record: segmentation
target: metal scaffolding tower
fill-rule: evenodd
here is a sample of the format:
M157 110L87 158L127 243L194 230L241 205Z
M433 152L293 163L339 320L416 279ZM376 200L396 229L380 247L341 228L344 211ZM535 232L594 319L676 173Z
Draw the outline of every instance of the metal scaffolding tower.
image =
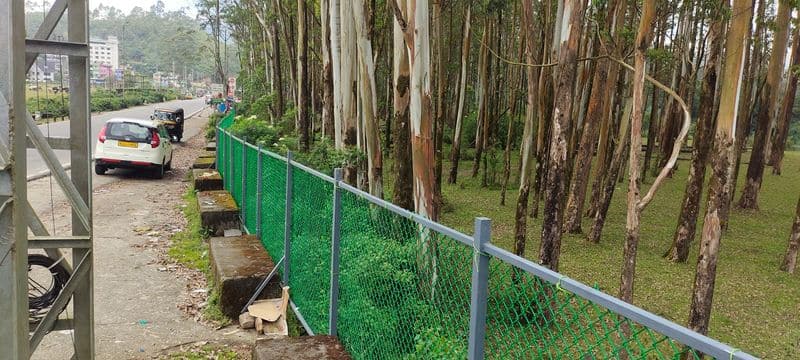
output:
M0 0L0 359L28 359L45 335L53 329L74 329L74 359L94 359L93 278L90 148L88 0L55 0L47 13L41 26L32 38L26 38L25 0ZM39 54L58 54L68 56L69 82L69 109L70 139L46 138L26 108L26 75ZM29 147L37 149L72 208L71 236L56 236L49 233L27 200L27 151ZM44 249L52 258L61 259L62 249L68 249L71 256L70 277L49 312L34 326L29 325L28 296L28 249ZM66 42L50 40L50 36L65 14L68 34ZM67 173L55 156L54 150L70 150L71 174ZM59 320L59 312L71 302L73 319Z

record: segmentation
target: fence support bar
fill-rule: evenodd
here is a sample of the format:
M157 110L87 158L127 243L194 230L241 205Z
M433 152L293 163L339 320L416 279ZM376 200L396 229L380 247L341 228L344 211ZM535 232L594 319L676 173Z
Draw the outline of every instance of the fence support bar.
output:
M291 256L291 235L292 213L292 196L293 170L292 161L293 155L291 151L287 151L286 160L287 165L286 170L285 197L285 214L284 235L284 265L282 279L284 284L289 285Z
M491 223L490 219L480 217L475 219L474 224L474 236L473 245L474 251L472 271L471 292L470 321L468 347L468 359L473 360L484 359L484 352L486 329L487 295L488 291L489 269L489 257L484 251L484 245L490 242Z
M339 268L340 246L341 207L341 190L339 186L343 176L341 167L334 170L333 208L331 242L331 260L330 293L329 322L329 335L337 335L338 306L339 284Z
M263 174L262 159L262 148L260 143L257 150L257 172L256 176L257 182L256 187L256 235L259 240L262 240L262 215L263 207L262 203L263 199L263 179L262 172Z
M275 274L279 268L281 264L286 258L281 258L274 266L268 275L268 276L264 278L248 301L241 310L239 314L246 312L249 306L253 304Z

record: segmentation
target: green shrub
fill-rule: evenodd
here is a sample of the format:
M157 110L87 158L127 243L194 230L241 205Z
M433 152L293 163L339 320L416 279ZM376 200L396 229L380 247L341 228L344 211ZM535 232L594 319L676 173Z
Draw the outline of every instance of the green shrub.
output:
M280 138L280 133L277 128L269 124L265 121L255 116L251 116L246 118L240 118L235 120L233 125L230 127L230 131L236 136L240 138L246 138L248 142L256 145L260 144L265 147L277 146Z

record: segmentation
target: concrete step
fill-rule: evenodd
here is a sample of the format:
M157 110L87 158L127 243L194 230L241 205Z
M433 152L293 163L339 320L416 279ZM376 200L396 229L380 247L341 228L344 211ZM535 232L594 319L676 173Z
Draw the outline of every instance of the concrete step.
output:
M209 240L209 254L216 288L220 296L220 306L223 313L230 318L237 319L242 309L262 281L274 269L274 263L257 238L251 235L244 235L236 237L214 237ZM272 298L281 298L280 276L273 276L259 298L263 299Z
M216 158L198 157L195 161L192 166L193 169L214 169L216 165Z
M210 151L216 151L216 142L215 142L211 141L213 142L208 142L205 147L205 150Z
M197 191L223 190L223 180L219 173L215 170L209 169L192 169L194 188Z
M216 158L216 151L204 151L198 156L201 158Z
M197 193L197 198L200 214L202 226L210 231L213 236L221 236L226 229L240 229L239 208L235 201L227 191L223 190L213 190L211 191L201 191Z
M286 337L267 339L261 339L256 342L253 353L253 360L281 359L288 360L305 360L328 359L350 359L350 357L336 337L330 336L305 336L303 337Z

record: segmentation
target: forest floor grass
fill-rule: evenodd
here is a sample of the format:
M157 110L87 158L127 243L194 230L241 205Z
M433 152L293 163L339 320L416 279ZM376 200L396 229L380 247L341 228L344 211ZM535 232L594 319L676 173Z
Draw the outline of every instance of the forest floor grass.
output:
M729 229L723 236L718 264L710 333L711 337L758 356L771 359L800 358L800 274L790 275L777 269L785 251L800 189L800 152L786 152L782 176L771 175L771 168L766 169L759 199L760 211L732 210ZM672 241L680 209L690 162L685 160L678 163L678 169L672 178L666 181L642 216L640 241L637 260L634 297L634 304L683 325L687 323L699 244L699 235L692 244L689 260L686 264L674 264L662 258ZM518 184L517 166L515 158L505 206L500 205L502 162L497 165L496 184L481 188L481 175L471 178L473 161L461 161L457 185L441 184L445 202L440 222L471 235L475 216L486 216L492 220L492 243L507 249L512 249ZM618 291L625 229L627 176L626 181L617 185L600 244L589 244L583 235L564 234L559 272L590 285L597 285L604 292L616 296ZM537 260L541 234L541 202L539 219L529 219L526 258ZM744 154L734 203L738 200L745 176L749 154ZM583 217L584 235L591 225L591 219ZM449 173L451 163L445 162L443 167L444 181ZM385 177L387 192L391 191L393 177ZM701 229L705 205L704 201L697 227ZM649 176L642 193L648 188L653 178ZM384 168L391 169L390 162Z

